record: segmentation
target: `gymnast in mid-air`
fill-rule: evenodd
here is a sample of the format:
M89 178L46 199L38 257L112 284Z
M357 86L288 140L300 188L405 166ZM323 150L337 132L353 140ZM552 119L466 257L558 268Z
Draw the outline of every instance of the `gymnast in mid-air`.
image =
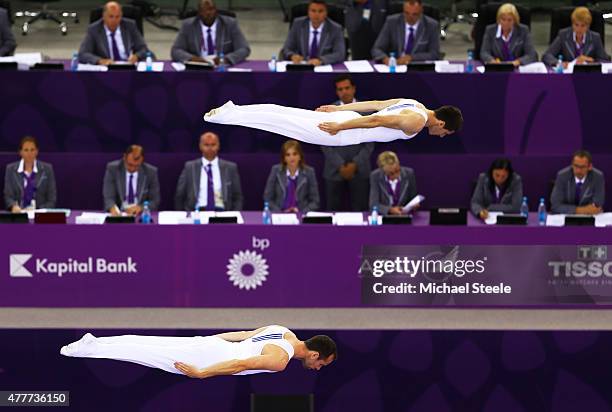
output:
M263 130L317 145L332 146L341 146L372 142L388 142L399 139L407 140L412 138L427 126L430 135L442 137L452 134L461 129L463 122L462 112L455 106L442 106L434 110L427 109L423 104L411 99L390 99L388 100L359 102L342 105L324 105L314 111L271 104L237 105L230 101L204 115L204 120L213 123L243 126ZM359 113L367 113L375 112L366 116Z

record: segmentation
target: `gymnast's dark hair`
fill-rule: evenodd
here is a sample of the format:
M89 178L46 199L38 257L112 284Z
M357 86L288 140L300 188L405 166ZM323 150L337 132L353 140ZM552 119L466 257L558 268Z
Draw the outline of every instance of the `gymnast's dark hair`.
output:
M463 118L462 113L460 109L454 106L445 105L440 107L434 111L436 118L445 122L444 128L449 131L457 131L461 130L463 123Z
M306 346L309 350L315 351L319 353L319 359L326 359L333 354L333 360L337 360L338 356L336 343L327 335L317 335L312 337L304 342Z
M495 183L493 179L493 171L499 169L506 170L508 173L508 177L505 183L504 182L504 187L508 187L511 185L514 174L513 168L510 160L506 158L498 158L493 161L490 166L488 171L489 183L488 181L489 189L492 193L495 193Z

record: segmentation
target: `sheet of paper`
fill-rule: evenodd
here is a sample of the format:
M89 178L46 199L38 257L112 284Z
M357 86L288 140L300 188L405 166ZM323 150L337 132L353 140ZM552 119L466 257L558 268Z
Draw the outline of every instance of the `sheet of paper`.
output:
M407 213L411 210L416 206L425 200L425 197L421 195L417 195L407 203L402 209L402 211Z
M520 66L519 67L519 73L540 74L547 74L548 72L546 65L542 62L537 62L529 64Z
M286 72L286 68L287 64L292 64L292 62L290 61L277 61L276 67L276 71L279 72Z
M485 73L485 66L479 66L475 68L478 73Z
M503 214L503 212L489 212L488 215L487 219L485 221L486 224L489 225L493 225L497 224L497 218L498 216Z
M435 71L439 73L463 73L464 71L464 65L459 63L452 63L452 64L445 61L440 61L442 62L436 62L435 67Z
M17 53L12 56L8 56L0 57L0 62L17 62L20 70L23 68L27 68L37 63L42 63L42 53L38 52L34 53Z
M597 227L601 227L612 226L612 213L608 212L609 213L602 213L595 215L595 226Z
M294 213L273 213L272 216L272 224L275 225L297 225L300 223L296 214Z
M77 71L92 72L104 72L108 71L108 67L106 66L99 65L85 64L79 63L77 67Z
M602 63L602 73L604 74L608 74L612 72L612 63Z
M83 212L81 215L76 217L76 224L103 224L105 220L108 215L107 213L87 212Z
M314 71L320 73L326 73L333 72L333 68L332 65L328 64L329 65L324 65L316 66L314 67Z
M252 72L252 68L243 68L229 67L228 70L228 72Z
M363 214L360 212L339 212L334 214L333 220L335 225L342 226L346 226L353 225L360 226L364 225Z
M565 224L565 215L561 214L549 214L548 216L547 214L546 226L559 227L563 227Z
M389 66L388 66L384 64L375 64L374 67L378 73L390 73L389 70ZM397 65L396 68L396 73L406 73L407 69L407 65Z
M563 71L564 74L572 74L573 72L574 65L576 64L574 59L574 61L569 62L568 66Z
M354 73L359 73L374 72L374 69L370 63L366 60L353 60L349 61L345 61L344 64L348 71Z
M185 71L185 64L178 62L173 62L172 61L171 66L175 71L180 72Z
M158 224L163 225L173 224L174 225L178 224L187 217L187 212L183 211L160 211L158 214Z
M152 71L157 72L163 72L164 68L164 62L153 62L152 65ZM137 71L140 72L146 72L146 62L138 62L137 67Z
M306 216L319 217L323 217L334 216L334 213L328 212L323 212L311 211L306 213Z

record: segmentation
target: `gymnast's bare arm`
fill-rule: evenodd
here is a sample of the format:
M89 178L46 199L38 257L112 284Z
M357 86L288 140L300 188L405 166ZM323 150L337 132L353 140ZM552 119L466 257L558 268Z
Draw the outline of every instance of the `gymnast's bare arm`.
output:
M335 122L324 122L318 125L319 129L332 135L334 135L343 130L359 128L367 128L384 127L402 130L405 134L410 135L417 133L425 126L425 122L422 116L412 113L407 114L381 116L375 115L364 116L339 123Z
M388 107L398 103L401 99L397 99L379 100L358 102L342 105L327 105L321 106L315 110L318 111L327 112L342 111L370 112L382 110Z
M268 345L263 352L264 354L244 359L235 359L218 363L209 367L200 369L194 366L180 362L175 362L174 367L187 376L202 379L224 375L233 375L248 370L284 371L289 361L288 354L282 349Z

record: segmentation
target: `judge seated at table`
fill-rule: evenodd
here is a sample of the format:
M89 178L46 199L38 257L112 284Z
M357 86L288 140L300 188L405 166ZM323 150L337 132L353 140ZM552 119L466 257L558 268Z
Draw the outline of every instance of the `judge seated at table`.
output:
M376 205L380 214L387 215L401 215L406 213L401 209L418 194L417 191L415 174L412 168L401 166L397 155L393 152L389 151L385 151L378 156L377 163L379 168L370 174L370 188L369 205L371 210Z
M103 185L104 209L113 215L120 215L122 212L129 215L139 215L142 211L144 202L148 200L150 210L157 210L160 203L160 189L157 168L149 163L144 162L144 147L137 145L129 145L122 158L107 164Z
M502 158L493 161L487 173L480 173L474 192L471 199L471 210L474 215L484 220L488 217L490 211L509 213L519 213L523 195L523 187L521 177L513 169L510 160Z
M283 145L281 151L281 163L273 166L268 177L264 193L264 201L268 202L271 211L278 212L306 213L310 211L319 210L320 200L318 187L314 169L306 165L303 152L300 143L295 140L288 140Z
M113 0L104 5L102 18L89 26L85 38L80 46L78 58L80 63L99 65L108 65L120 61L126 61L131 64L145 59L149 50L141 34L138 30L135 22L130 19L122 18L122 12L121 5Z
M198 4L198 15L184 21L171 49L171 57L173 61L181 62L188 61L204 62L210 59L216 64L220 63L220 53L224 54L224 63L233 65L243 61L250 55L250 47L241 30L236 19L228 16L220 15L213 0L200 0Z
M606 53L599 33L590 30L590 26L592 22L592 16L588 8L584 7L578 7L572 12L571 19L572 25L559 31L557 36L551 45L547 49L542 58L543 62L550 66L556 66L558 62L558 56L561 54L563 67L567 69L568 63L574 61L578 64L598 62L606 62L610 60L610 56Z
M50 163L43 162L37 159L39 151L38 142L34 137L26 136L21 141L19 147L19 153L21 160L7 165L6 168L4 184L4 195L5 205L8 210L14 213L19 213L27 209L54 208L56 205L56 185L53 167Z
M528 64L538 61L538 56L533 44L529 29L526 25L520 24L520 17L515 6L509 2L499 7L497 14L497 22L486 27L480 53L481 60L486 63L494 63L509 62L516 66Z
M603 173L599 170L593 167L591 153L585 150L579 150L573 153L571 165L559 171L557 175L551 195L551 208L553 213L566 214L573 214L594 215L602 212L605 199L605 182Z
M327 17L327 6L325 0L310 0L308 7L308 16L296 18L293 23L282 50L283 58L295 64L304 62L315 65L340 63L346 59L346 47L342 27Z

